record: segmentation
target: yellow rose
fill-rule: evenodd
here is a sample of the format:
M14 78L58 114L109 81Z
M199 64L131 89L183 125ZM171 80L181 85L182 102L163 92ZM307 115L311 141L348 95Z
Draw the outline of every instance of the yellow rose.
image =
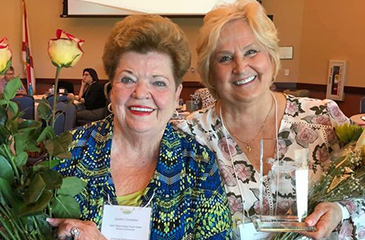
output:
M0 75L1 75L5 74L6 70L11 66L12 53L8 46L7 42L7 38L4 38L0 40Z
M79 61L83 54L81 46L85 41L74 37L73 35L67 33L62 30L58 29L56 32L56 39L50 39L48 46L48 53L50 57L53 64L57 67L72 67Z

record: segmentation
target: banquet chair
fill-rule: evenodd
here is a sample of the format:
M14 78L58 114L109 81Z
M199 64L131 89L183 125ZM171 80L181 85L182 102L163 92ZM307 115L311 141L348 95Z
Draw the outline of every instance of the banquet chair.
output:
M65 125L64 130L67 131L71 130L75 128L76 116L77 109L76 105L71 102L65 102L59 101L57 104L56 109L57 111L61 111L65 113Z
M18 102L20 107L20 111L24 113L23 114L22 118L25 119L30 120L34 120L34 107L35 109L34 99L33 97L28 95L24 95L18 94L12 99L17 102Z
M58 102L68 102L68 100L67 95L59 94L58 97ZM50 96L46 96L48 97L46 98L51 106L53 105L53 101L54 95L48 95Z
M363 97L360 102L360 113L365 113L365 97Z
M56 111L55 116L55 120L54 129L55 133L57 136L64 132L65 130L66 119L66 115L65 112L58 110L60 111Z

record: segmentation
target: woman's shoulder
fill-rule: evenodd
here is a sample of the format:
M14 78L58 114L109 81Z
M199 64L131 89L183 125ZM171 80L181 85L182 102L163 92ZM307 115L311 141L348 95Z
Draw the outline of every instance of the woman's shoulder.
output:
M69 149L72 158L66 159L62 159L58 165L54 169L58 171L65 176L77 176L83 179L91 178L94 175L104 176L104 169L107 167L111 144L109 140L111 135L110 127L112 123L107 117L106 119L79 127L72 131L72 140Z
M114 116L110 115L105 118L101 120L89 123L82 126L80 126L71 131L72 135L72 141L75 142L79 142L79 144L81 144L86 143L81 140L87 140L91 138L94 138L96 142L102 141L107 139L105 137L109 136L112 132L113 124L112 120Z
M179 182L180 188L186 189L190 188L194 191L202 191L206 194L210 194L217 191L221 194L224 194L221 185L221 179L219 173L215 155L209 148L201 144L193 137L183 132L168 125L171 131L170 134L170 138L164 138L161 147L162 151L160 153L159 173L164 176L179 176L180 181Z
M104 91L104 88L102 84L98 81L90 85L90 88L89 93L90 91L93 92L97 92Z
M349 121L345 115L340 109L336 102L332 100L328 99L321 100L319 99L303 97L295 97L291 95L286 95L287 102L284 115L284 119L291 121L305 121L311 123L329 125L334 125L345 123Z
M197 168L211 169L215 163L215 154L206 146L198 142L195 137L189 134L174 126L168 124L167 128L169 129L169 134L165 134L162 143L167 147L169 152L174 152L175 156L179 156L181 161L193 161Z
M204 133L209 132L210 128L215 125L218 120L218 118L215 109L215 105L212 105L207 108L203 109L193 112L184 119L175 121L172 122L173 125L183 131L191 135L204 135Z

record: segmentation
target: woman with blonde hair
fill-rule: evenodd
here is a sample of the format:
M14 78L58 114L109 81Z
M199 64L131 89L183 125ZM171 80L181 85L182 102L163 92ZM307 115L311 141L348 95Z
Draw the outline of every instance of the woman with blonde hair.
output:
M81 220L69 219L48 219L51 226L58 226L59 240L72 236L77 240L110 239L132 239L119 231L133 222L119 222L129 216L112 217L112 212L120 212L121 207L132 206L140 223L136 228L130 229L123 233L138 239L231 239L231 219L226 197L215 161L215 155L208 149L189 136L175 130L168 123L178 105L182 84L182 78L190 66L190 54L186 37L180 28L169 19L154 15L132 15L117 23L111 32L104 49L103 61L105 70L112 84L111 97L111 114L103 120L77 128L73 133L71 149L72 159L63 160L56 168L62 175L79 177L87 183L85 189L75 197L80 206L82 214ZM111 225L120 227L114 227L114 236L102 236L109 231L99 232L100 228ZM138 229L146 228L144 236L134 234Z
M264 9L256 0L239 0L234 3L223 5L214 9L207 14L199 34L197 47L198 59L198 69L203 83L218 101L215 105L191 114L186 121L177 123L178 127L195 136L198 141L206 145L216 153L219 169L223 178L234 223L236 238L241 234L241 239L268 239L273 235L255 231L252 221L259 214L260 162L260 140L266 138L276 139L278 144L263 148L265 154L272 156L277 153L279 159L295 162L294 150L309 148L309 171L310 187L319 179L331 151L338 148L338 142L333 128L340 124L349 122L348 118L342 113L335 102L330 100L318 100L306 98L298 98L278 92L271 92L270 88L280 68L277 31L272 21L268 18ZM314 211L305 220L308 226L317 228L315 232L305 232L301 234L317 239L328 237L342 222L340 234L349 234L349 229L355 227L365 227L365 221L356 217L356 212L349 212L343 203L324 202L317 205ZM290 203L296 195L290 176L286 176L283 180L282 190L278 195L281 203ZM269 178L273 177L269 163L264 166L264 175ZM288 212L290 204L279 205L279 212ZM268 210L272 211L275 204L267 204ZM361 206L361 200L354 200L355 206ZM267 194L267 199L270 203L271 196ZM274 190L267 186L267 191Z

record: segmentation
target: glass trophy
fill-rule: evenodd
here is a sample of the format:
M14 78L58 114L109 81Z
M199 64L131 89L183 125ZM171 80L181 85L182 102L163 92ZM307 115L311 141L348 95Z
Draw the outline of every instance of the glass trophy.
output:
M277 139L261 139L260 164L260 175L259 212L254 220L255 226L258 231L269 232L284 232L307 231L315 231L315 228L307 225L304 221L307 215L308 201L308 188L309 184L308 175L308 148L302 148L294 151L292 156L280 156L280 150L279 145L283 148L283 144L279 144Z

